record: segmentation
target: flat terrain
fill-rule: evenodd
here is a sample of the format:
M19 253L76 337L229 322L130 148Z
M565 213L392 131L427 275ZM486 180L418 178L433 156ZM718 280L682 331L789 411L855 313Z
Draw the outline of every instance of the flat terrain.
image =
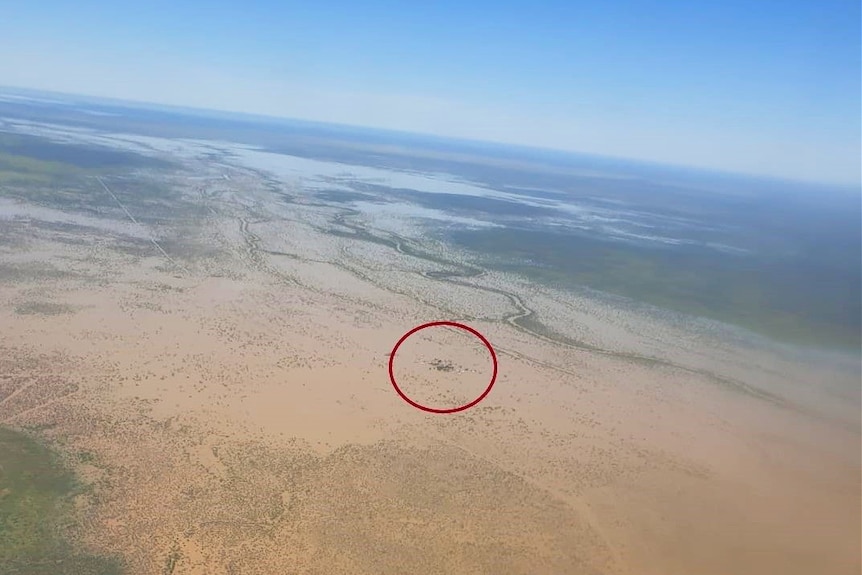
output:
M42 460L75 472L77 483L39 496L63 522L61 548L102 568L133 574L407 573L568 574L848 574L860 572L860 464L859 365L854 357L777 344L715 324L538 282L486 262L386 207L368 184L340 189L335 173L326 188L304 178L301 169L229 144L138 136L115 137L63 133L79 147L110 144L116 155L101 163L65 155L49 168L75 165L74 178L56 179L38 157L3 168L0 195L0 420L28 450L42 449L27 436L53 448L60 459L39 451ZM435 319L464 322L484 333L497 351L500 375L485 401L460 414L440 415L418 411L400 399L387 380L388 354L402 333ZM462 332L435 327L407 340L395 361L403 390L418 401L445 408L462 404L483 391L491 371L486 349ZM344 201L363 185L371 207ZM16 573L42 573L25 563Z

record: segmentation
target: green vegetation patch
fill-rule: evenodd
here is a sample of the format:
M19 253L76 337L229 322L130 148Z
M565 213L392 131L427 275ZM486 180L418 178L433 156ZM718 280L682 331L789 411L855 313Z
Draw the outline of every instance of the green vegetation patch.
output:
M31 262L18 264L4 263L0 262L0 285L5 284L12 284L20 282L31 282L66 279L72 279L85 280L89 277L78 272L60 269L44 262Z
M20 315L44 315L53 316L74 313L76 307L66 304L61 304L49 302L32 301L23 303L15 307L15 312Z
M169 167L167 162L129 151L117 150L101 146L65 143L58 143L42 137L4 132L0 132L0 156L11 162L18 162L21 168L27 169L28 165L35 166L52 166L61 167L65 170L72 167L82 170L103 170L112 168L135 167Z
M63 532L68 528L72 513L71 498L80 489L74 477L62 464L54 453L32 438L22 433L0 427L0 572L9 575L54 575L62 573L81 575L114 575L122 572L117 561L80 552L63 537Z
M0 132L0 191L5 195L31 200L51 200L53 204L63 199L53 197L60 189L77 188L88 189L92 187L91 176L118 174L133 168L164 168L172 166L168 162L131 152L90 145L53 142L43 137L5 132Z
M776 258L736 257L711 252L674 249L650 249L571 235L512 229L493 229L454 233L457 242L484 255L491 267L524 275L536 281L563 288L582 286L691 315L713 319L740 326L784 342L822 347L854 350L860 347L860 325L859 274L848 267L829 265L814 257L789 259Z

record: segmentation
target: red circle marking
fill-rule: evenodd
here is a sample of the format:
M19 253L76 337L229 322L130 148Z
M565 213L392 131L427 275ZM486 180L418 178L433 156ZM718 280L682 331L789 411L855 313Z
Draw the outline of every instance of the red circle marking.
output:
M487 339L478 331L466 325L450 321L436 321L420 325L412 329L402 336L395 345L390 354L388 368L390 381L398 394L404 401L422 411L441 414L454 413L466 410L474 406L484 399L490 392L496 380L498 367L496 353ZM394 375L394 361L396 353L403 342L416 332L433 326L444 326L453 327L464 330L474 335L483 343L490 353L493 365L493 371L490 382L481 395L469 403L453 408L441 409L424 406L412 400L399 388Z

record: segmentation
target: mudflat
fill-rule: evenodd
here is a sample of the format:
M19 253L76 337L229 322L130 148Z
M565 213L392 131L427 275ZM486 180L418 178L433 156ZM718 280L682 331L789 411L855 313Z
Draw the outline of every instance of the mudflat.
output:
M858 364L786 346L751 343L705 323L684 322L590 295L563 291L475 263L453 247L379 227L363 212L326 200L286 173L244 161L246 151L184 141L181 152L150 140L150 156L180 163L181 169L143 166L125 173L84 174L74 187L7 180L0 213L0 421L55 448L83 486L74 495L67 536L89 554L117 558L127 574L423 573L552 574L848 574L860 572L860 449ZM388 381L389 354L401 335L418 325L439 319L462 322L485 334L498 356L498 376L490 395L470 410L452 414L425 413L403 402ZM408 338L395 357L395 371L404 392L420 403L446 409L469 402L483 391L491 375L490 355L480 341L457 329L435 326ZM26 196L41 185L53 192Z

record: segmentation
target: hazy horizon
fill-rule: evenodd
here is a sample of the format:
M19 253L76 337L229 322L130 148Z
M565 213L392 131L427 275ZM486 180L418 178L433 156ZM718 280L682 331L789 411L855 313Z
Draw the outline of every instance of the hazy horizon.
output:
M241 7L221 4L151 2L122 10L102 0L72 5L51 1L38 7L25 4L10 5L0 26L0 49L12 56L0 62L0 84L201 109L222 110L537 147L795 180L859 186L861 153L860 6L847 1L762 3L757 11L737 2L696 8L677 0L656 6L632 0L621 0L587 8L556 0L535 6L519 2L393 6L379 0L358 6L343 1L311 6L296 3L256 0Z
M696 176L741 179L751 182L762 182L827 188L838 193L862 192L859 182L839 182L799 178L789 178L776 175L738 171L629 157L600 154L589 151L583 151L508 142L441 135L431 133L379 127L370 125L352 124L228 109L209 108L112 97L90 94L38 89L0 84L0 99L9 98L36 101L41 97L55 97L61 99L51 103L73 105L76 98L82 103L186 114L193 114L212 119L227 119L265 123L281 122L303 124L340 129L352 129L392 136L416 137L448 143L478 146L498 147L516 152L521 151L562 155L573 160L586 159L629 164L633 167L652 168L679 175L685 172L694 172Z

